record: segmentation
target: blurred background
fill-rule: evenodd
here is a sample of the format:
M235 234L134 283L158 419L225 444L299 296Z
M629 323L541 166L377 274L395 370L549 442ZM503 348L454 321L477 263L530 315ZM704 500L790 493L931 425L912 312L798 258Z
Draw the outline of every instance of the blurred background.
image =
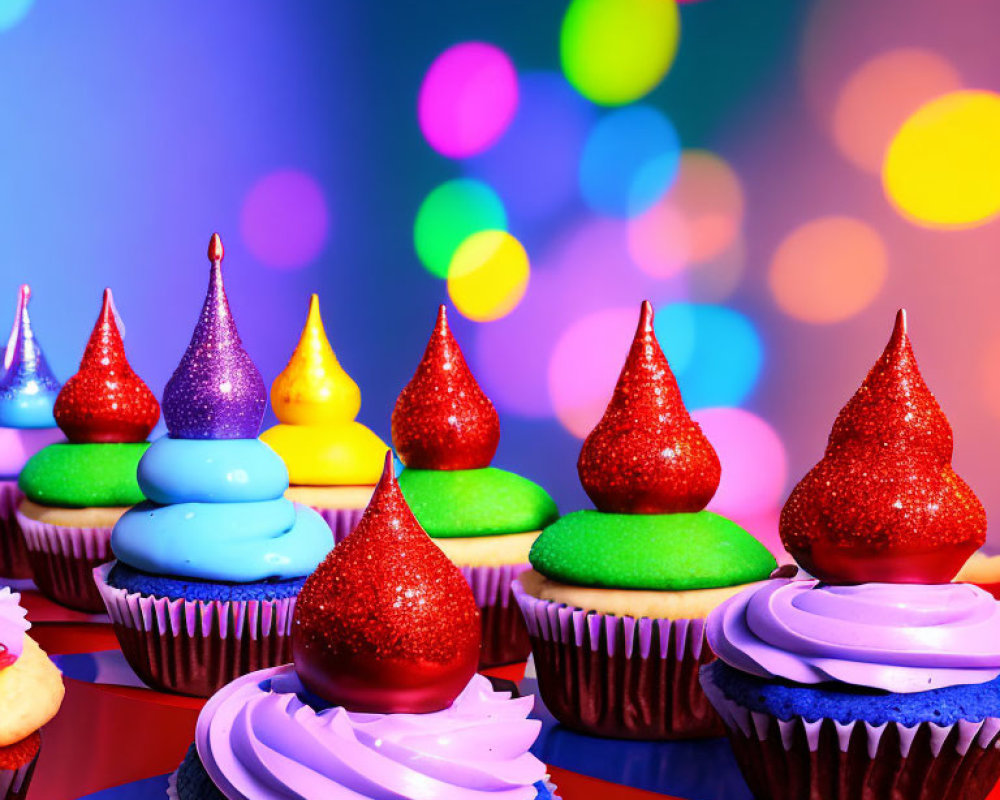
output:
M18 284L30 281L35 329L60 379L74 372L107 285L114 289L132 365L159 395L190 337L207 281L206 245L214 229L224 237L228 291L245 343L268 382L283 368L300 334L310 292L319 292L327 330L341 362L363 389L361 420L387 439L390 410L422 354L439 303L446 302L468 361L501 413L502 443L495 463L541 481L567 511L587 504L574 470L581 439L599 418L622 364L644 297L658 308L657 331L689 404L721 455L725 477L713 505L769 541L789 487L820 457L834 416L860 382L888 339L895 309L906 305L917 358L955 428L956 466L992 511L1000 508L995 460L1000 438L1000 319L994 310L1000 284L1000 70L994 38L1000 7L985 0L754 0L653 0L330 2L0 0L0 317L13 314Z

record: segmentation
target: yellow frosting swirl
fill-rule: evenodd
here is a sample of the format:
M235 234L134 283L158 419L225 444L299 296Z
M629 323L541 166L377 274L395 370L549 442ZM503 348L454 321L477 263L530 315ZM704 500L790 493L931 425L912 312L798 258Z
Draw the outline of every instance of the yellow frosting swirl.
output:
M342 368L328 340L320 314L318 296L313 293L303 333L288 364L275 380L271 389L271 404L280 423L264 432L260 438L275 450L287 465L291 485L327 486L375 484L380 476L387 446L378 436L355 420L361 404L360 390L355 382Z

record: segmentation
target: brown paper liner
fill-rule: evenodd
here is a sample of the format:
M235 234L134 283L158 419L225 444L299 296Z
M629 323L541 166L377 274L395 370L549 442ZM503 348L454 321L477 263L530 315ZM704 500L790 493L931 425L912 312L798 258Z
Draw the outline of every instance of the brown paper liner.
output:
M296 597L272 600L208 601L159 598L125 591L109 584L107 578L114 565L113 561L94 570L92 579L99 588L115 633L127 662L146 685L158 690L203 697L208 697L226 684L246 673L291 662L290 631Z
M605 632L603 627L595 650L586 639L582 645L531 637L540 693L546 706L557 720L568 727L589 734L614 738L660 740L722 736L724 727L697 684L700 666L715 658L706 645L696 658L689 650L678 659L672 636L666 657L654 654L642 659L635 650L630 657L625 654L624 632L619 627L613 655L607 653Z
M1000 751L994 745L983 748L973 744L963 755L956 747L958 729L952 732L937 755L933 755L929 725L917 733L907 755L902 755L898 730L891 724L883 733L874 757L869 756L866 732L862 726L855 727L846 753L840 750L837 730L831 720L823 722L816 751L810 751L804 727L799 727L787 750L776 720L770 719L763 740L755 729L749 737L738 729L729 730L729 737L734 753L749 786L756 797L774 800L939 800L984 800L1000 778Z
M515 580L512 590L527 623L540 694L550 713L565 726L590 734L614 738L660 740L721 736L725 731L722 721L712 707L699 682L699 667L715 659L705 639L705 619L640 619L596 613L533 597Z
M15 515L22 532L36 585L41 592L51 599L72 609L92 613L104 612L104 604L93 578L93 569L113 558L110 548L111 528L80 528L50 524L33 519L19 512Z
M26 579L32 577L32 571L23 539L16 517L16 508L23 496L17 487L17 482L13 480L0 480L0 577L12 579Z
M928 721L908 726L893 722L875 724L860 720L843 723L827 718L811 720L800 717L782 720L764 712L751 711L730 698L716 685L711 668L701 672L702 685L725 723L735 757L753 794L771 800L985 800L1000 778L1000 719L960 720L947 726Z

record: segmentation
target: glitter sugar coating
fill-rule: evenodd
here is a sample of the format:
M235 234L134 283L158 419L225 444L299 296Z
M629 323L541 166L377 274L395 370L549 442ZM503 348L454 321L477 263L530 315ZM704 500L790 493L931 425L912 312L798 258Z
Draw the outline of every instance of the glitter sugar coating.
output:
M160 408L152 392L133 370L127 360L110 289L105 289L101 310L84 352L78 372L68 380L58 395L54 408L55 421L72 443L133 443L145 441L159 419Z
M489 466L499 443L499 419L495 408L473 376L447 323L446 308L442 305L430 340L414 376L398 397L391 419L393 443L403 464L410 468L448 470L485 468Z
M718 456L696 422L692 420L684 404L675 378L654 333L652 305L646 300L642 305L638 328L612 398L602 419L585 440L578 461L578 470L582 485L598 510L613 513L660 513L695 512L704 508L716 492L721 478L721 466Z
M34 334L28 311L31 290L28 284L20 286L13 328L3 354L3 362L0 371L0 426L33 428L53 426L52 407L60 387L45 358L40 345Z
M907 331L905 311L899 311L889 343L859 389L836 418L823 459L796 485L783 509L779 526L783 544L802 566L819 579L835 583L869 582L934 583L951 581L967 558L985 541L986 519L983 507L968 485L953 471L951 464L953 445L951 426L920 374Z
M218 234L213 234L209 248L211 267L207 295L189 346L164 390L163 403L164 414L170 435L176 438L199 439L256 438L265 412L267 391L259 371L243 347L225 292L221 269L223 250Z
M336 547L306 581L296 605L292 645L296 670L305 685L316 695L350 710L386 713L424 713L446 708L465 687L477 668L481 638L479 612L470 588L461 573L420 527L406 503L393 474L391 452L387 452L384 472L367 510L355 531Z

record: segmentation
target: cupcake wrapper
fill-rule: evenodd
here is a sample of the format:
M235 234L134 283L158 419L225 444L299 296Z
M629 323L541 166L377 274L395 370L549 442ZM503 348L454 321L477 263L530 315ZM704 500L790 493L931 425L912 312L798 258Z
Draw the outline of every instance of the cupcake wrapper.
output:
M364 513L365 508L355 509L326 509L313 507L320 514L330 527L333 533L335 544L338 544L354 530Z
M15 770L5 769L0 769L0 800L24 800L27 795L29 786L38 758L38 753L34 758L27 764Z
M35 582L41 592L58 603L74 609L93 613L104 611L104 604L93 580L93 569L113 557L110 548L111 528L81 528L53 525L34 520L17 511L16 518L22 531Z
M161 598L126 591L110 585L106 580L115 562L94 568L92 579L98 588L126 660L144 683L158 690L207 697L242 674L291 662L290 636L295 597L271 600L211 601Z
M33 576L20 528L16 516L16 509L23 496L18 487L16 480L0 480L0 577L14 579L25 579Z
M480 667L484 668L517 662L526 660L532 649L523 618L514 599L512 587L514 580L523 572L530 568L530 564L521 564L493 566L461 566L460 570L472 589L475 600L481 612L482 636L482 647L480 655Z
M985 800L1000 777L999 718L989 718L977 722L962 720L949 726L926 722L910 726L893 723L876 725L860 720L844 724L831 719L807 720L798 716L788 721L747 709L728 698L705 671L700 679L708 696L726 724L732 748L746 780L755 796L772 800L810 800L817 797L834 800Z
M700 666L714 659L705 639L705 619L676 620L623 617L598 613L532 597L516 581L512 590L527 624L541 697L552 715L566 726L590 734L614 738L662 740L723 735L725 728L699 685L698 676Z

